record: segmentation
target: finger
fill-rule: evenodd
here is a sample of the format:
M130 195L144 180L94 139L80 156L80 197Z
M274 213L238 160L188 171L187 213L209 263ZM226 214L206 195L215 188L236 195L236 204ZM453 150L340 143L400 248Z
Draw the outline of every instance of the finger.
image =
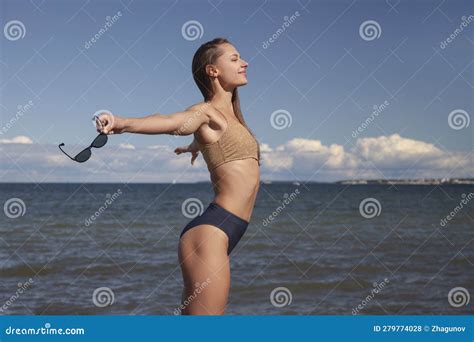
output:
M110 120L106 123L105 127L107 130L111 130L113 128L113 124L111 120Z
M108 131L111 130L111 129L113 125L113 118L110 114L106 113L99 115L99 118L101 122L103 127L107 129Z
M97 116L95 119L95 124L97 129L101 128L102 127L102 123L101 122L98 118Z
M109 120L107 120L107 114L102 114L98 115L96 119L99 123L100 126L105 126L106 124Z

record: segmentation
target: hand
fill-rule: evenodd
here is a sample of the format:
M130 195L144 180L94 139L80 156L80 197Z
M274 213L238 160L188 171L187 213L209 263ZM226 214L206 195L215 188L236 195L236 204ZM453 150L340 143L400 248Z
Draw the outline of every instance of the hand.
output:
M194 165L194 161L195 161L199 154L199 149L192 143L186 146L176 148L174 151L177 155L188 152L192 153L191 164Z
M106 134L120 134L124 132L125 126L125 119L121 117L114 115L111 113L104 113L106 112L100 114L96 117L97 129L98 132Z

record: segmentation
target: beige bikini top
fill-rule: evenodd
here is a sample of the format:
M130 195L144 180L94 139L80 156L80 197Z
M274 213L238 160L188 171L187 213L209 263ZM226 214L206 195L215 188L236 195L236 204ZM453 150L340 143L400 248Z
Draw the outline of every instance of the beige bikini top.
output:
M229 120L221 113L227 122L227 127L219 139L215 142L207 144L202 144L197 141L200 150L207 165L208 170L211 171L215 168L225 163L235 160L253 158L260 164L258 156L258 144L256 140L246 127L236 120Z

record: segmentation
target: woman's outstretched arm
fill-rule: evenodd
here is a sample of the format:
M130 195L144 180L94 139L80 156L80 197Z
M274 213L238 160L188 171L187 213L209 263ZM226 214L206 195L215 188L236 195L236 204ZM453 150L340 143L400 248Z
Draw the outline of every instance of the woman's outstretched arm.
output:
M199 146L195 137L191 144L185 146L179 147L177 147L174 151L177 155L181 155L179 154L189 152L192 154L191 163L193 166L195 161L199 154Z
M98 118L101 127L97 130L105 134L135 133L142 134L158 134L183 135L190 135L197 131L202 124L209 123L209 119L208 110L209 104L205 103L199 103L188 108L184 111L168 115L156 114L143 117L131 118L125 118L107 113L100 114Z

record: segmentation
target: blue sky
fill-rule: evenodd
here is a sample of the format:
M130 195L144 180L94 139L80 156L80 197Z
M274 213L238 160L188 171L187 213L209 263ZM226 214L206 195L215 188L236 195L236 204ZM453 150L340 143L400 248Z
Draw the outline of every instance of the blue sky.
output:
M190 142L192 137L155 136L126 134L111 137L105 148L94 150L92 159L83 165L76 164L61 155L56 145L63 141L71 154L88 145L96 134L90 120L96 110L105 109L122 116L142 116L154 113L167 114L182 110L203 99L191 76L191 59L200 44L219 36L228 38L249 63L248 84L239 89L244 117L260 142L263 153L262 179L329 181L352 178L472 177L474 172L473 145L473 38L474 4L470 1L225 1L9 1L1 0L0 21L4 29L0 42L0 181L82 181L180 182L210 179L202 157L191 168L189 155L175 156L174 148ZM197 36L182 29L189 25L196 27ZM105 33L99 33L108 21L112 23ZM85 47L97 33L99 38Z

